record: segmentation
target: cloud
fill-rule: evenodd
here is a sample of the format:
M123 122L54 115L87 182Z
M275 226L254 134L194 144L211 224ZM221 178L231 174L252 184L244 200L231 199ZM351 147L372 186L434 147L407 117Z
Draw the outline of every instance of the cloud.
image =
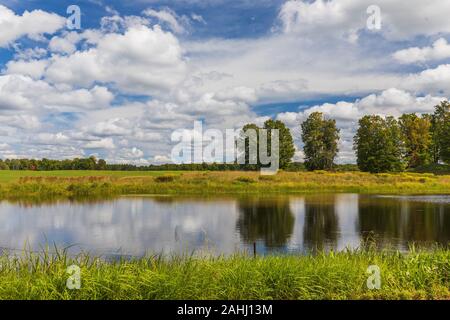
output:
M202 16L194 13L191 14L191 19L204 25L207 25L207 23Z
M22 114L18 115L6 116L0 115L0 122L4 123L5 125L9 127L22 129L27 130L32 130L37 129L41 127L41 123L39 119L35 116L31 115Z
M224 101L228 100L235 101L241 101L247 103L257 102L258 98L256 92L253 88L244 87L242 86L238 86L240 87L235 87L220 91L215 95L217 99Z
M367 20L369 16L366 11L369 6L376 5L381 9L382 27L379 31L386 39L397 40L403 40L420 35L427 36L450 31L450 22L446 14L450 11L450 1L432 0L425 2L421 0L410 0L407 4L403 1L379 0L375 2L371 0L331 0L299 1L289 0L282 5L279 15L279 21L282 31L286 33L308 34L314 36L331 35L352 40L362 31L367 31Z
M433 43L431 47L422 47L424 48L414 47L397 51L393 55L394 58L401 63L405 64L445 59L450 57L450 45L445 38L441 38Z
M139 159L143 157L144 156L144 152L141 150L135 147L134 147L130 149L122 149L121 152L121 157L128 160L129 159Z
M154 155L153 161L156 163L169 163L171 162L171 158L165 155L156 155L155 157Z
M73 89L62 86L58 87L52 85L42 80L34 80L30 77L17 74L0 76L0 110L27 110L30 112L41 112L46 109L50 109L62 111L105 108L112 102L114 95L105 87L95 86L90 89Z
M76 51L77 48L76 45L81 39L81 35L76 32L69 32L63 37L53 36L49 43L49 47L50 51L58 53L66 54L70 54Z
M38 47L21 49L21 47L17 44L13 45L13 46L15 50L14 59L19 60L24 60L39 59L45 57L47 54L47 50L43 48Z
M13 11L2 5L0 5L0 47L4 47L7 46L16 40L24 36L28 36L30 38L36 39L43 34L51 34L62 28L65 25L66 19L58 15L40 10L26 11L21 15L16 15Z
M131 134L131 129L133 125L128 119L118 118L112 118L102 122L96 123L92 130L87 129L88 132L96 136L104 137L111 136L122 136Z
M283 80L276 80L261 84L258 90L258 94L259 98L271 100L282 100L287 98L293 95L298 94L302 92L306 92L308 89L308 81L304 79L300 79L296 80L289 81Z
M163 10L146 9L143 13L144 15L155 18L160 22L164 24L167 24L170 29L174 32L178 34L182 34L187 32L187 28L189 28L189 18L185 16L179 16L173 11L168 8L161 9Z
M402 75L385 67L393 61L388 55L375 50L371 51L351 44L341 39L330 39L325 36L318 35L313 39L287 34L280 34L276 33L262 38L250 39L213 39L184 42L191 69L202 75L214 74L227 74L231 76L217 80L211 80L201 76L195 84L196 90L203 90L203 92L220 91L224 88L245 87L255 89L259 103L286 101L293 101L317 99L318 96L341 95L348 95L357 96L379 91L391 87L398 87L402 79Z
M112 15L117 15L115 16L119 15L119 12L112 7L110 6L105 6L105 11L108 13Z
M183 80L186 74L186 64L183 58L183 52L177 39L170 33L164 32L157 26L150 28L142 24L128 29L124 34L109 33L100 38L96 47L81 51L77 51L67 56L61 56L57 55L51 58L45 76L47 80L53 83L65 83L70 85L87 87L97 82L114 84L121 91L134 94L155 95L166 93Z
M0 150L9 150L10 148L10 146L8 144L4 143L0 143Z
M413 74L407 77L406 78L403 84L404 87L421 93L427 92L430 93L450 95L450 64L444 64L437 67L433 69L427 69L417 74Z
M113 140L114 139L109 138L105 138L103 139L97 140L86 143L84 146L85 149L114 149L115 147Z
M404 113L432 113L435 105L439 104L446 97L433 96L429 95L422 97L417 97L409 92L395 88L391 88L376 94L371 94L361 99L350 102L340 101L336 103L326 103L310 107L298 113L282 113L277 116L282 118L291 125L295 122L304 121L312 112L321 112L328 117L334 119L343 124L347 124L356 121L364 115L375 114L384 116L389 115L398 117Z
M15 74L28 76L36 80L41 78L48 64L47 60L33 60L24 61L26 60L9 61L6 66L5 74Z
M297 139L301 133L299 128L301 123L306 120L309 115L314 112L322 112L326 118L335 119L338 127L341 131L340 150L337 161L340 163L355 163L355 156L352 149L353 143L353 138L357 129L357 123L359 119L365 115L374 114L384 116L393 116L397 117L404 113L416 113L420 114L433 112L436 105L447 98L429 95L422 97L417 97L410 93L396 88L391 88L376 94L372 94L360 99L350 102L340 101L336 103L326 103L319 105L313 106L299 112L291 112L281 113L277 115L277 119L285 122L295 132ZM301 142L298 147L301 147Z
M61 132L57 132L59 133L39 133L33 140L34 143L42 144L59 145L66 145L70 143L70 137L65 134Z

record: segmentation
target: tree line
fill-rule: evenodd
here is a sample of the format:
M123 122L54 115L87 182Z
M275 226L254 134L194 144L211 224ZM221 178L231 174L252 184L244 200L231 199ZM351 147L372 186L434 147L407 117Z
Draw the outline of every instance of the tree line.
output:
M394 117L366 116L359 120L359 127L354 140L354 148L356 152L358 166L362 171L375 172L393 172L420 167L425 165L443 163L450 164L450 103L444 101L436 106L434 114L423 114L419 116L415 114L404 114L396 120Z
M0 160L0 170L35 170L40 171L63 170L101 170L126 171L193 170L197 171L258 170L262 167L258 159L255 164L250 164L249 146L251 142L256 144L259 152L259 141L251 141L246 131L265 129L269 132L274 129L279 130L279 161L280 169L294 171L305 170L354 170L354 165L336 165L335 160L339 150L340 131L337 127L335 119L326 119L322 113L314 112L300 125L304 156L304 163L292 162L295 153L294 140L289 128L281 120L267 120L261 128L252 123L246 125L242 128L240 139L244 139L245 164L231 163L170 164L139 166L131 164L109 164L103 159L96 159L95 157L60 160L12 159ZM450 164L450 102L444 101L436 106L433 114L404 114L397 119L391 116L367 115L360 119L353 145L359 170L367 172L397 172L430 164L443 163ZM270 145L268 145L268 153L270 153Z
M42 171L65 170L106 170L108 166L105 160L101 159L98 160L93 156L88 158L79 158L60 160L53 160L44 158L40 160L34 159L12 159L0 160L0 170L29 170Z
M391 116L368 115L359 119L357 132L354 138L353 145L356 155L358 168L362 171L375 173L382 172L398 172L431 164L445 163L450 165L450 105L448 101L444 101L435 107L435 113L418 115L414 113L404 114L397 119ZM305 121L300 124L304 156L304 166L309 170L331 170L336 168L335 159L339 151L340 130L337 128L335 119L325 119L323 114L319 112L313 112ZM289 129L280 121L270 120L263 125L265 129L275 128L280 130L280 168L285 169L289 168L294 152L293 140ZM259 129L255 124L248 124L241 129L244 133L249 129Z
M71 170L97 170L120 171L229 171L248 170L248 167L240 165L236 163L197 163L175 164L170 163L157 165L156 164L146 165L136 165L127 163L113 164L108 163L103 159L97 159L93 156L86 158L79 158L60 160L43 159L39 160L35 159L8 159L4 160L0 159L0 170L21 170L44 171ZM302 170L302 164L298 163L291 163L292 169L298 170Z

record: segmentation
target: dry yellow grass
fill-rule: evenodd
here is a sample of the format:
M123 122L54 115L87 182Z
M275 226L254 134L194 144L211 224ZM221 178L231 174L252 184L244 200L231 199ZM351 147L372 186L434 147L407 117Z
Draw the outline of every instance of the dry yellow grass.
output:
M407 193L428 194L435 193L446 194L450 193L450 176L441 175L410 173L386 174L373 174L358 172L280 172L276 175L270 176L263 176L256 172L226 171L228 172L162 172L152 175L139 175L135 172L131 175L122 174L106 175L96 175L96 171L84 176L53 176L48 173L41 176L25 176L10 182L0 184L0 197L5 198L35 196L70 196L148 194L213 194L236 193L253 193L257 194L290 193L348 192L357 193Z

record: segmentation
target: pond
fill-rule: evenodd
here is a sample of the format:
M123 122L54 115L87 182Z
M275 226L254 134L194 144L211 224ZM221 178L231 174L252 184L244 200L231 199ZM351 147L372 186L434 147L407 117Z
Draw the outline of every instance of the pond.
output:
M70 246L70 253L88 252L93 255L114 256L139 256L149 253L167 253L206 252L216 254L230 254L242 251L252 252L255 243L258 254L279 253L293 253L304 254L318 249L331 250L342 250L348 247L355 248L369 239L379 247L405 250L414 243L420 246L445 245L450 244L450 195L394 196L344 194L329 194L325 195L306 195L253 197L231 196L215 198L157 197L122 197L117 199L101 201L59 201L48 203L12 202L0 201L0 248L14 250L25 249L39 251L47 244L55 245L60 248Z

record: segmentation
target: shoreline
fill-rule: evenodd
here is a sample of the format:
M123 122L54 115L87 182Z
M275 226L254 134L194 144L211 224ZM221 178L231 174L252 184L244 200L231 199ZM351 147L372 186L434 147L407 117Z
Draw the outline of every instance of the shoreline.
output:
M198 195L210 196L219 195L287 195L321 193L350 193L387 195L392 194L412 195L417 194L450 194L450 175L439 175L415 173L405 173L375 174L356 172L281 172L273 176L262 176L255 172L236 172L232 171L216 172L155 172L141 177L135 173L119 172L109 174L105 172L78 172L35 172L33 176L28 176L23 171L18 174L12 173L9 182L0 182L0 200L48 197L62 198L81 197L101 197L151 195L155 196Z

